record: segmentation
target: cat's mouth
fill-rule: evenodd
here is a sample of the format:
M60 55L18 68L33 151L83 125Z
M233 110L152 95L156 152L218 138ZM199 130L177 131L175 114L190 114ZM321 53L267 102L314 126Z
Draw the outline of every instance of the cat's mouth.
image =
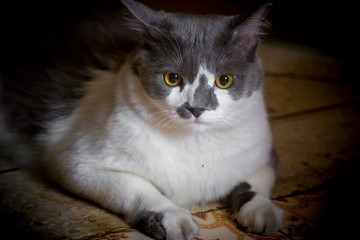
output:
M200 119L201 118L197 118L190 120L188 124L192 130L197 130L195 131L202 130L203 130L209 127L210 125L209 123L205 121Z
M214 126L209 122L207 122L198 118L195 118L188 122L187 127L193 132L197 133L206 132L214 128Z
M194 124L206 124L206 123L202 121L198 118L194 118L196 119L191 122Z

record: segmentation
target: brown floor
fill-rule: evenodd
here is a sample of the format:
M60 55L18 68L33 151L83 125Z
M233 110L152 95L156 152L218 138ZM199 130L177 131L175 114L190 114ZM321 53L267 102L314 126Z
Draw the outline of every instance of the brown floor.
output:
M278 178L273 194L274 202L286 210L287 215L285 227L280 233L271 237L278 239L305 239L324 229L322 223L333 224L327 222L324 216L337 217L340 208L349 209L350 200L346 202L341 198L336 198L336 194L344 193L350 197L350 192L345 192L356 178L355 161L359 159L360 126L359 95L352 83L343 79L343 70L339 62L321 53L301 46L280 42L265 42L259 50L266 70L267 81L265 93L270 120L274 135L274 144L279 153ZM111 233L108 238L120 239L125 236L135 239L139 239L138 233L131 229L116 216L91 203L79 199L53 186L49 186L33 180L25 168L0 173L1 211L4 231L9 232L14 236L20 235L22 231L29 232L45 239L76 239L89 238ZM255 235L244 235L229 218L226 207L220 206L214 206L204 209L192 209L202 228L199 239L234 239L259 238ZM1 171L15 167L1 161ZM16 227L9 229L10 225ZM330 209L333 214L329 214Z

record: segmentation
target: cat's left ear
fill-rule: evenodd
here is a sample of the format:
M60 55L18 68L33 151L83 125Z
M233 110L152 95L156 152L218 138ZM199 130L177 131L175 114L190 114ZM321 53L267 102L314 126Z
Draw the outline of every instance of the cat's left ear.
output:
M232 46L242 51L246 51L247 52L255 50L257 46L259 37L263 33L262 31L268 28L270 24L266 21L266 17L273 4L269 3L259 8L248 17L244 20L236 27L233 30L231 34L231 41Z

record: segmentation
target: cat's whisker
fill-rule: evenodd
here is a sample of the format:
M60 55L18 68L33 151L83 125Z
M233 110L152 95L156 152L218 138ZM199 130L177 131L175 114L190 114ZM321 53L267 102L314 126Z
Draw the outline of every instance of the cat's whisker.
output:
M217 62L221 62L225 59L231 56L233 53L231 49L222 49L219 55L218 54Z
M164 121L163 121L158 125L160 125L160 129L165 130L163 129L167 129L167 127L171 124L172 120L173 119L164 119Z
M173 118L169 123L168 121L165 131L167 133L171 132L171 131L178 122L178 119Z
M183 62L183 57L182 57L183 55L180 45L177 39L175 37L174 41L175 39L176 47L172 41L170 41L171 43L174 47L176 51L178 58L179 59L177 59L180 64Z
M163 110L158 112L157 112L153 114L151 118L151 122L154 124L153 127L158 127L159 125L161 129L162 128L164 127L161 125L168 124L169 121L172 121L172 119L169 114L170 113L169 110Z
M164 113L162 113L162 114L157 117L157 118L152 120L152 123L154 123L153 127L156 127L161 126L169 120L168 116Z
M164 51L168 51L167 52L171 53L171 54L176 60L179 65L182 61L182 56L177 52L176 53L169 49L169 48L162 47L158 48ZM174 50L178 51L176 49Z
M229 127L233 127L234 125L231 121L227 120L226 120L222 122L225 123L223 124Z
M175 38L174 38L176 45L174 43L171 39L166 36L164 36L164 39L168 41L173 47L175 50L175 52L174 52L169 48L163 47L159 49L165 50L171 53L174 57L179 65L181 65L183 61L183 56L180 45L177 39Z
M223 126L230 127L234 127L235 118L231 117L233 116L227 115L223 115L225 116L221 116L221 118L215 118L214 121L216 124L220 124L222 128Z
M165 112L161 112L157 113L151 116L151 121L154 123L158 123L159 120L163 120L167 118L165 117L167 117Z

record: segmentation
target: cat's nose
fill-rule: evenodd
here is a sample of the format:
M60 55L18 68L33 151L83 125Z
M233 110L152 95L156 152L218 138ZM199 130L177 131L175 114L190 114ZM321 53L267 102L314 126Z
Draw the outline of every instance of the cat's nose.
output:
M194 108L190 106L185 107L192 113L192 115L196 117L197 118L203 113L205 109L203 108Z

